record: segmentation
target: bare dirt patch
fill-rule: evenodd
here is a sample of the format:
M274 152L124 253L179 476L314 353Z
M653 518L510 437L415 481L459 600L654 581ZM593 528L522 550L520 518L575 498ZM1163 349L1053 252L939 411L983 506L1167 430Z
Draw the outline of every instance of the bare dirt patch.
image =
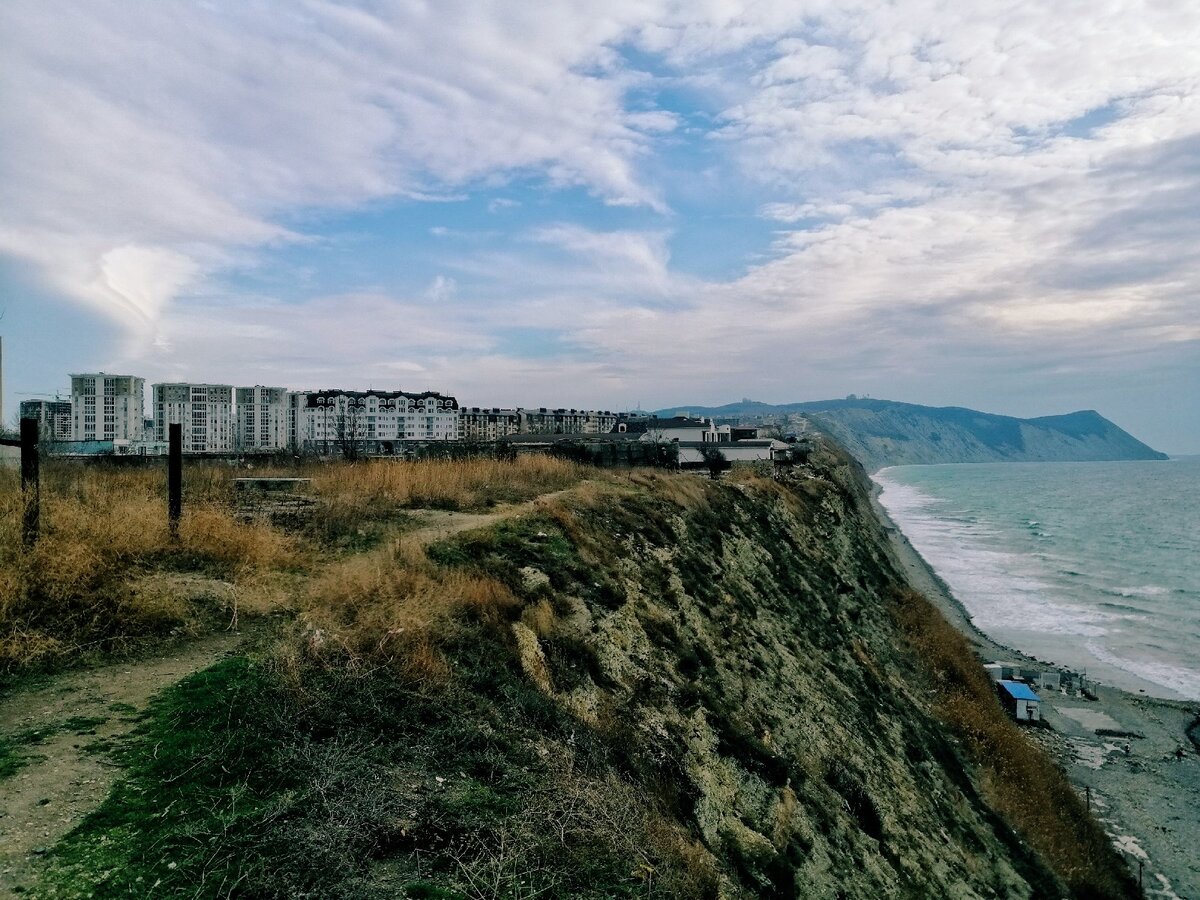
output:
M0 897L15 896L17 889L33 882L39 855L64 836L103 801L120 771L110 755L116 742L130 732L151 698L162 689L234 652L245 636L228 632L200 640L148 658L65 675L46 686L0 700L0 737L21 739L23 763L14 774L0 782Z

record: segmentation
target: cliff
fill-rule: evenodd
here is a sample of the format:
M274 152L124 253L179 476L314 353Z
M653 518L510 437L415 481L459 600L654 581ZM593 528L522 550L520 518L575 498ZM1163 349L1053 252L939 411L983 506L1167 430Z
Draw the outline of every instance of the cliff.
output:
M689 408L692 414L763 421L788 429L804 428L808 422L831 435L870 470L892 465L1013 461L1085 461L1166 458L1093 410L1027 420L955 407L938 408L883 400L859 399L820 401L780 405L744 403L712 408Z
M988 725L951 732L941 713L980 704L981 722L1002 719L989 684L963 644L953 666L927 667L946 640L913 641L933 614L911 600L869 504L864 471L840 450L818 439L808 462L783 482L742 473L720 480L648 471L591 476L520 511L419 547L417 532L363 554L329 559L293 631L254 657L234 658L187 680L161 700L124 757L128 777L104 806L53 852L55 896L114 895L155 883L163 894L283 896L362 897L1130 897L1121 864L1065 782L1043 790L1037 754L990 769ZM1005 820L1005 786L1042 815L1074 810L1070 837L1056 845L1044 822ZM982 676L983 693L970 700L968 684Z

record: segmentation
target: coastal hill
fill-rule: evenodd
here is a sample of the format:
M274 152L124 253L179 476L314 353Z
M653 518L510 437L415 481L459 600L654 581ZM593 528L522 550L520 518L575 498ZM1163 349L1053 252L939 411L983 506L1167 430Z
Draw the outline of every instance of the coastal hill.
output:
M885 400L851 398L777 405L748 401L716 407L685 407L692 414L778 426L785 431L821 430L831 435L870 470L893 465L1013 461L1087 461L1167 458L1091 409L1062 415L1023 419L957 407L932 407ZM679 407L660 411L661 415L675 414Z
M1005 716L967 641L910 587L869 501L870 485L858 463L819 434L802 464L768 478L748 466L717 480L664 470L600 471L545 457L313 467L311 504L278 528L249 508L240 522L222 505L187 513L172 556L159 505L140 507L139 471L51 467L43 493L58 529L48 532L38 560L59 560L67 540L77 543L77 567L26 564L0 549L1 574L19 589L0 613L0 674L16 674L53 648L69 663L72 648L166 638L170 632L226 634L232 607L247 642L212 659L127 661L72 692L71 675L2 692L0 793L19 813L0 818L0 873L33 897L160 896L511 898L1000 897L1133 898L1137 887L1098 823L1052 761ZM151 700L129 678L152 671L183 678ZM67 529L70 502L93 491L92 529ZM194 473L194 489L227 496L228 468ZM18 547L19 516L0 517L0 548ZM72 784L105 778L89 810Z

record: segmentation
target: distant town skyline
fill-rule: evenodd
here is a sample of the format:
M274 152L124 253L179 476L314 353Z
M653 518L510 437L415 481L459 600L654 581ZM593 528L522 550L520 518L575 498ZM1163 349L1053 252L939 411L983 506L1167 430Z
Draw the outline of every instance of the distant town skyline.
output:
M1200 453L1200 219L1193 201L1200 186L1200 18L1185 4L952 4L613 0L600 14L593 4L444 3L428 8L377 2L222 3L12 2L0 7L0 304L6 417L27 397L69 391L68 371L131 373L158 382L447 391L465 405L659 409L730 403L746 396L772 404L858 395L1030 417L1094 408L1154 448Z

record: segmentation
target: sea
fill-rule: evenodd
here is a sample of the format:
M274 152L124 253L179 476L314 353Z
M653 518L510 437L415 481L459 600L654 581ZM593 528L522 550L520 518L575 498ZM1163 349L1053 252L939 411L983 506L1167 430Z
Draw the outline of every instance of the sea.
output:
M879 500L894 522L970 614L976 627L994 640L1032 656L1127 690L1170 699L1200 700L1200 455L1160 461L965 464L890 467L872 476L882 490Z

